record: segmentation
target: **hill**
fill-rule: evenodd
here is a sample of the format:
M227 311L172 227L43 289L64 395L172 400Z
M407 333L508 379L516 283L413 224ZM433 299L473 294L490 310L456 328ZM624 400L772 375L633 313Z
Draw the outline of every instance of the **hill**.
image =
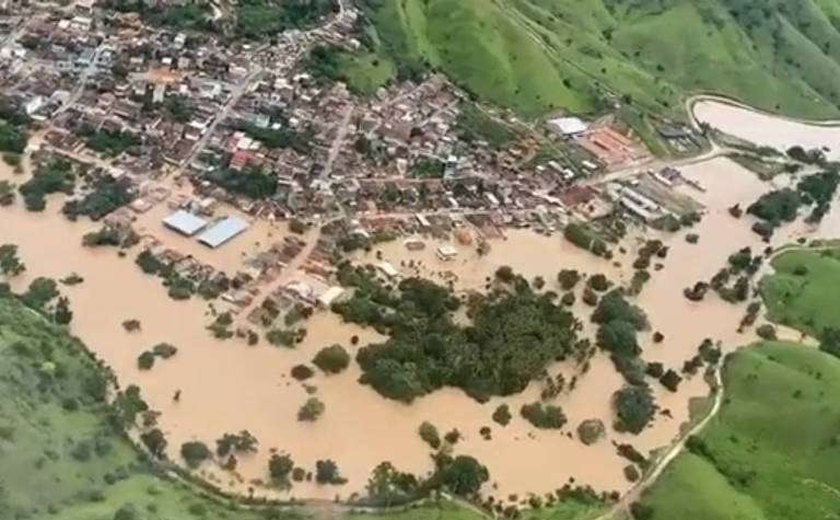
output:
M560 109L576 113L595 113L619 101L659 113L676 111L690 92L711 91L732 96L761 108L803 117L824 118L840 115L840 4L828 0L361 0L369 24L362 39L374 61L390 61L399 78L410 78L425 67L441 70L466 90L487 101L512 109L529 118Z
M654 520L679 518L685 520L771 520L832 517L840 508L840 438L837 427L840 422L840 405L835 397L840 390L840 360L818 350L791 343L767 342L738 351L728 358L724 371L725 396L721 411L700 435L690 440L685 451L671 464L656 483L644 496L636 512L636 519Z

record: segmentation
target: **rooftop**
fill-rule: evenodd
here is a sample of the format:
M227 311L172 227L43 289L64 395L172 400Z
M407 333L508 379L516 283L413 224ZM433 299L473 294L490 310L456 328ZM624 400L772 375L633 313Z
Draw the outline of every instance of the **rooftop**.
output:
M220 221L198 236L198 241L212 248L215 248L225 243L246 230L249 226L248 222L236 217L228 217Z
M186 236L191 236L203 229L207 224L206 220L184 210L179 210L163 219L164 225Z

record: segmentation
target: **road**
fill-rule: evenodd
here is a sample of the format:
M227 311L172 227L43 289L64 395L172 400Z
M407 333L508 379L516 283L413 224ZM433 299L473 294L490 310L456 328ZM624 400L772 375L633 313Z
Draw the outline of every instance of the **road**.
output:
M629 506L639 499L645 490L652 486L667 467L683 450L688 438L699 433L720 411L724 394L724 387L722 375L723 362L719 362L713 374L714 381L713 386L713 404L708 414L688 431L679 435L671 444L664 456L658 459L652 469L627 492L607 511L594 520L617 520L624 515L629 515Z
M94 51L93 57L90 62L80 74L79 79L74 89L65 101L51 116L54 117L59 115L71 107L82 95L89 77L96 72L98 60L101 54L107 47L106 43L102 42Z
M328 180L332 171L334 162L340 152L348 131L349 124L355 107L351 103L345 110L336 132L336 135L331 144L326 161L320 175L322 180Z

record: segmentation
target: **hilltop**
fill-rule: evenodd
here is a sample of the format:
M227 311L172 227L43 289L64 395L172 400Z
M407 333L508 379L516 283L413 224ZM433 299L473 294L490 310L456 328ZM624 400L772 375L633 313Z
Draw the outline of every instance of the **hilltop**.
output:
M796 0L792 2L743 0L361 0L368 23L362 35L368 58L351 62L347 76L352 78L359 68L374 65L379 74L392 69L399 78L411 77L426 68L441 70L469 92L489 102L513 109L527 118L562 109L576 113L597 113L620 100L651 112L666 113L677 110L688 93L706 91L724 94L761 108L801 117L826 118L840 114L840 5L826 0Z

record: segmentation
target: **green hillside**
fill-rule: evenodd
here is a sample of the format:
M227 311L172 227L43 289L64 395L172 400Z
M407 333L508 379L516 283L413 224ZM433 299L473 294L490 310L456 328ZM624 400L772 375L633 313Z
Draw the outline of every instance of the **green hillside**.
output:
M768 316L772 320L801 330L815 337L819 337L827 327L837 327L840 323L840 293L837 289L837 283L840 279L840 248L826 250L793 250L782 253L772 260L773 273L762 279L760 288L767 307Z
M644 496L636 517L650 520L772 520L836 518L840 504L840 404L836 397L840 392L840 360L818 350L795 344L771 342L743 349L729 357L724 372L725 396L721 411L704 430L666 470L657 482Z
M423 67L443 71L455 82L486 101L512 108L528 118L562 108L575 113L594 113L620 100L657 112L676 112L688 92L711 91L726 94L763 108L803 117L824 118L838 115L840 99L840 4L832 0L362 0L370 25L365 40L371 53L393 62L401 78L410 77Z

